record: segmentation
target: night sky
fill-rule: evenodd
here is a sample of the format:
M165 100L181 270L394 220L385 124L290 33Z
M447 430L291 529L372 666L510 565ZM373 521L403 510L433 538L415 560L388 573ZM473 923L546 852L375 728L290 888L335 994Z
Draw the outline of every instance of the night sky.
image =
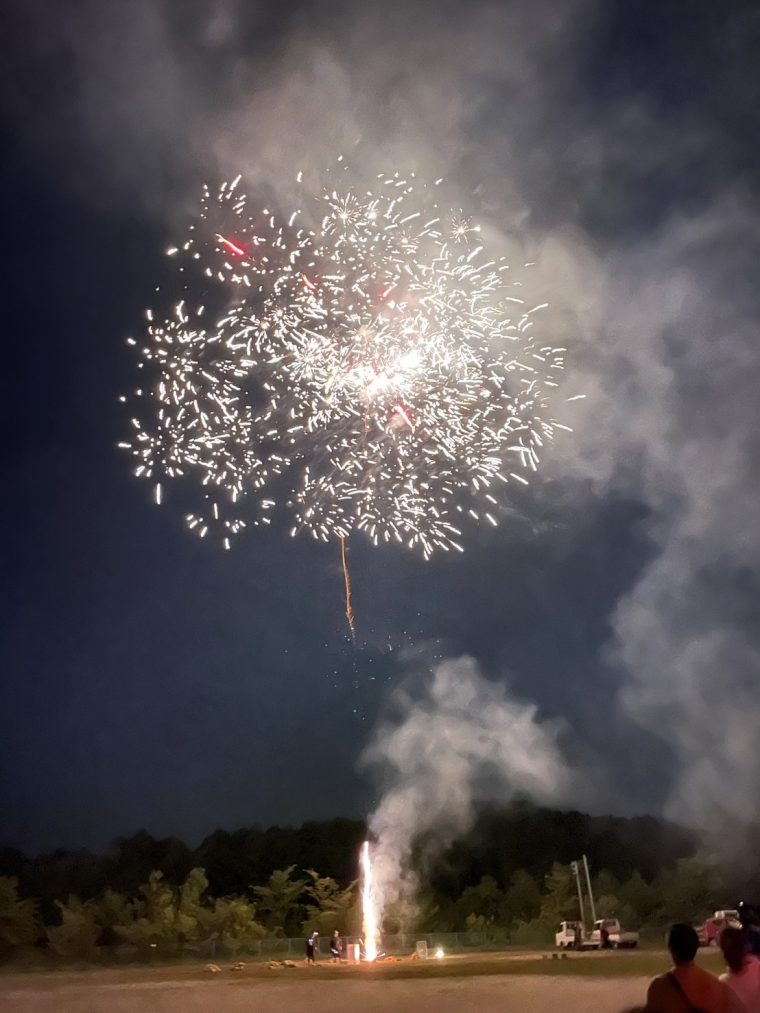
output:
M24 849L98 846L138 828L195 842L215 828L369 814L384 785L356 763L400 684L425 697L424 674L441 659L470 655L487 678L552 722L576 783L555 800L624 813L650 810L699 824L759 814L760 546L757 515L760 498L760 207L760 8L748 2L598 0L358 4L143 0L128 4L10 0L0 18L2 95L3 371L2 623L0 638L0 839ZM498 528L471 528L464 553L423 559L351 537L350 560L359 633L356 650L346 636L339 547L287 536L288 519L241 537L229 554L191 536L171 503L158 508L118 447L129 421L117 398L135 385L134 359L126 345L168 272L162 251L181 233L204 183L244 174L250 191L292 178L301 164L317 172L343 151L367 172L395 165L446 178L511 255L536 262L551 303L552 336L570 349L563 391L588 395L562 410L574 433L559 439L529 490L512 492Z

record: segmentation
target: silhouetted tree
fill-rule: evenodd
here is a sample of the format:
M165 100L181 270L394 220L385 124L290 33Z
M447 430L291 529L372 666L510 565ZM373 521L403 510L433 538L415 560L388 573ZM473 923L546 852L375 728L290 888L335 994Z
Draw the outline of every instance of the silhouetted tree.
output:
M143 899L134 919L129 924L116 926L115 930L121 937L142 950L154 947L162 956L173 956L182 952L184 944L195 941L199 938L199 916L201 905L201 898L207 887L207 881L203 869L193 869L179 889L168 883L160 871L153 871L140 889Z
M621 900L633 913L633 918L631 922L631 927L636 928L650 921L661 903L656 890L645 880L637 869L626 883L621 884L618 894Z
M504 909L505 921L508 925L513 922L529 922L538 917L541 907L542 896L538 884L524 869L518 869L512 874L509 887L504 897Z
M287 935L289 930L296 932L300 926L301 918L301 907L300 902L306 883L306 879L293 879L294 865L273 871L265 885L252 887L257 900L257 907L264 917L266 926L269 931Z
M317 931L322 935L331 934L336 928L346 933L349 912L356 900L356 882L351 883L348 887L341 889L333 878L320 876L314 869L307 869L308 880L305 888L309 899L306 905L306 917L302 927L304 931Z
M34 945L40 933L41 927L38 919L36 902L32 899L24 899L20 897L18 880L14 877L1 876L0 881L0 959L5 959L23 949Z
M195 863L192 852L184 843L175 838L155 839L144 829L131 837L119 839L107 858L108 876L107 886L132 896L136 894L141 884L145 883L152 872L159 871L168 883L178 885L184 882Z
M544 879L544 893L539 917L546 927L552 930L563 920L579 918L579 911L575 883L569 866L554 863Z
M232 955L242 952L251 952L266 934L265 928L256 921L255 907L244 897L217 898L210 907L201 908L198 913L199 936L202 940L214 943L222 952Z
M84 902L74 895L70 895L67 902L55 901L60 914L60 923L46 928L47 939L51 949L60 957L71 960L94 960L96 956L96 945L102 930L98 922L98 905L92 901Z
M724 902L719 896L716 887L718 878L716 866L700 857L679 858L672 870L658 874L655 883L660 899L659 920L663 920L691 922L703 916Z
M483 876L477 885L465 888L457 904L458 922L460 926L467 924L472 927L474 923L469 916L482 919L482 924L494 924L503 920L505 896L492 876Z

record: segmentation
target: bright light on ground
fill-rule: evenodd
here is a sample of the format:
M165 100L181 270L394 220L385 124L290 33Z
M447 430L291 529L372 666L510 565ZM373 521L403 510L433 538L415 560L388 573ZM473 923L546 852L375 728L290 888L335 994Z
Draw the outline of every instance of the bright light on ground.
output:
M365 943L365 960L372 963L378 956L377 940L379 935L378 928L378 915L375 909L375 901L372 886L372 867L368 840L362 845L361 860L363 927Z
M444 951L442 948L438 948L435 952L435 957L438 959L442 959L444 956Z

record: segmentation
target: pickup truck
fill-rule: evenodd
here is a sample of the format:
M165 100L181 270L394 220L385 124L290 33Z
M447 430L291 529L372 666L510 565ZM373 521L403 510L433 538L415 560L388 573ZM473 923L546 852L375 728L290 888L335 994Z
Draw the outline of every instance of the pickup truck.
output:
M741 927L739 911L733 909L716 910L712 917L708 918L696 929L701 946L718 946L720 933L724 927Z
M595 948L635 948L639 942L639 936L638 932L627 931L622 928L618 919L600 919L595 922L587 944Z

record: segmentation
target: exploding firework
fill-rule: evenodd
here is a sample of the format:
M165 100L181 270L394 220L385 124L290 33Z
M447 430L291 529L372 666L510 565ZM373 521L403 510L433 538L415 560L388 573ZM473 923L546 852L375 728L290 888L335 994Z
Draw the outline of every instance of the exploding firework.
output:
M365 960L370 961L376 960L378 955L379 927L378 913L376 909L376 902L373 889L372 866L368 840L362 845L361 858L362 921L362 928L365 947Z
M469 519L497 524L500 486L513 480L523 484L538 465L540 451L559 426L548 412L565 353L542 339L536 324L542 305L526 305L507 265L485 252L478 228L461 212L442 212L433 187L397 175L379 176L369 192L333 187L303 199L303 209L283 215L268 208L251 211L238 179L214 193L205 189L200 218L184 243L169 250L183 276L183 298L167 322L149 321L147 340L141 344L133 439L122 444L136 457L136 474L154 482L159 503L168 482L193 478L201 499L186 521L200 536L219 529L226 545L247 524L268 524L275 504L282 501L293 516L292 535L304 530L325 541L363 530L374 543L400 542L428 557L437 549L462 549L462 524Z

